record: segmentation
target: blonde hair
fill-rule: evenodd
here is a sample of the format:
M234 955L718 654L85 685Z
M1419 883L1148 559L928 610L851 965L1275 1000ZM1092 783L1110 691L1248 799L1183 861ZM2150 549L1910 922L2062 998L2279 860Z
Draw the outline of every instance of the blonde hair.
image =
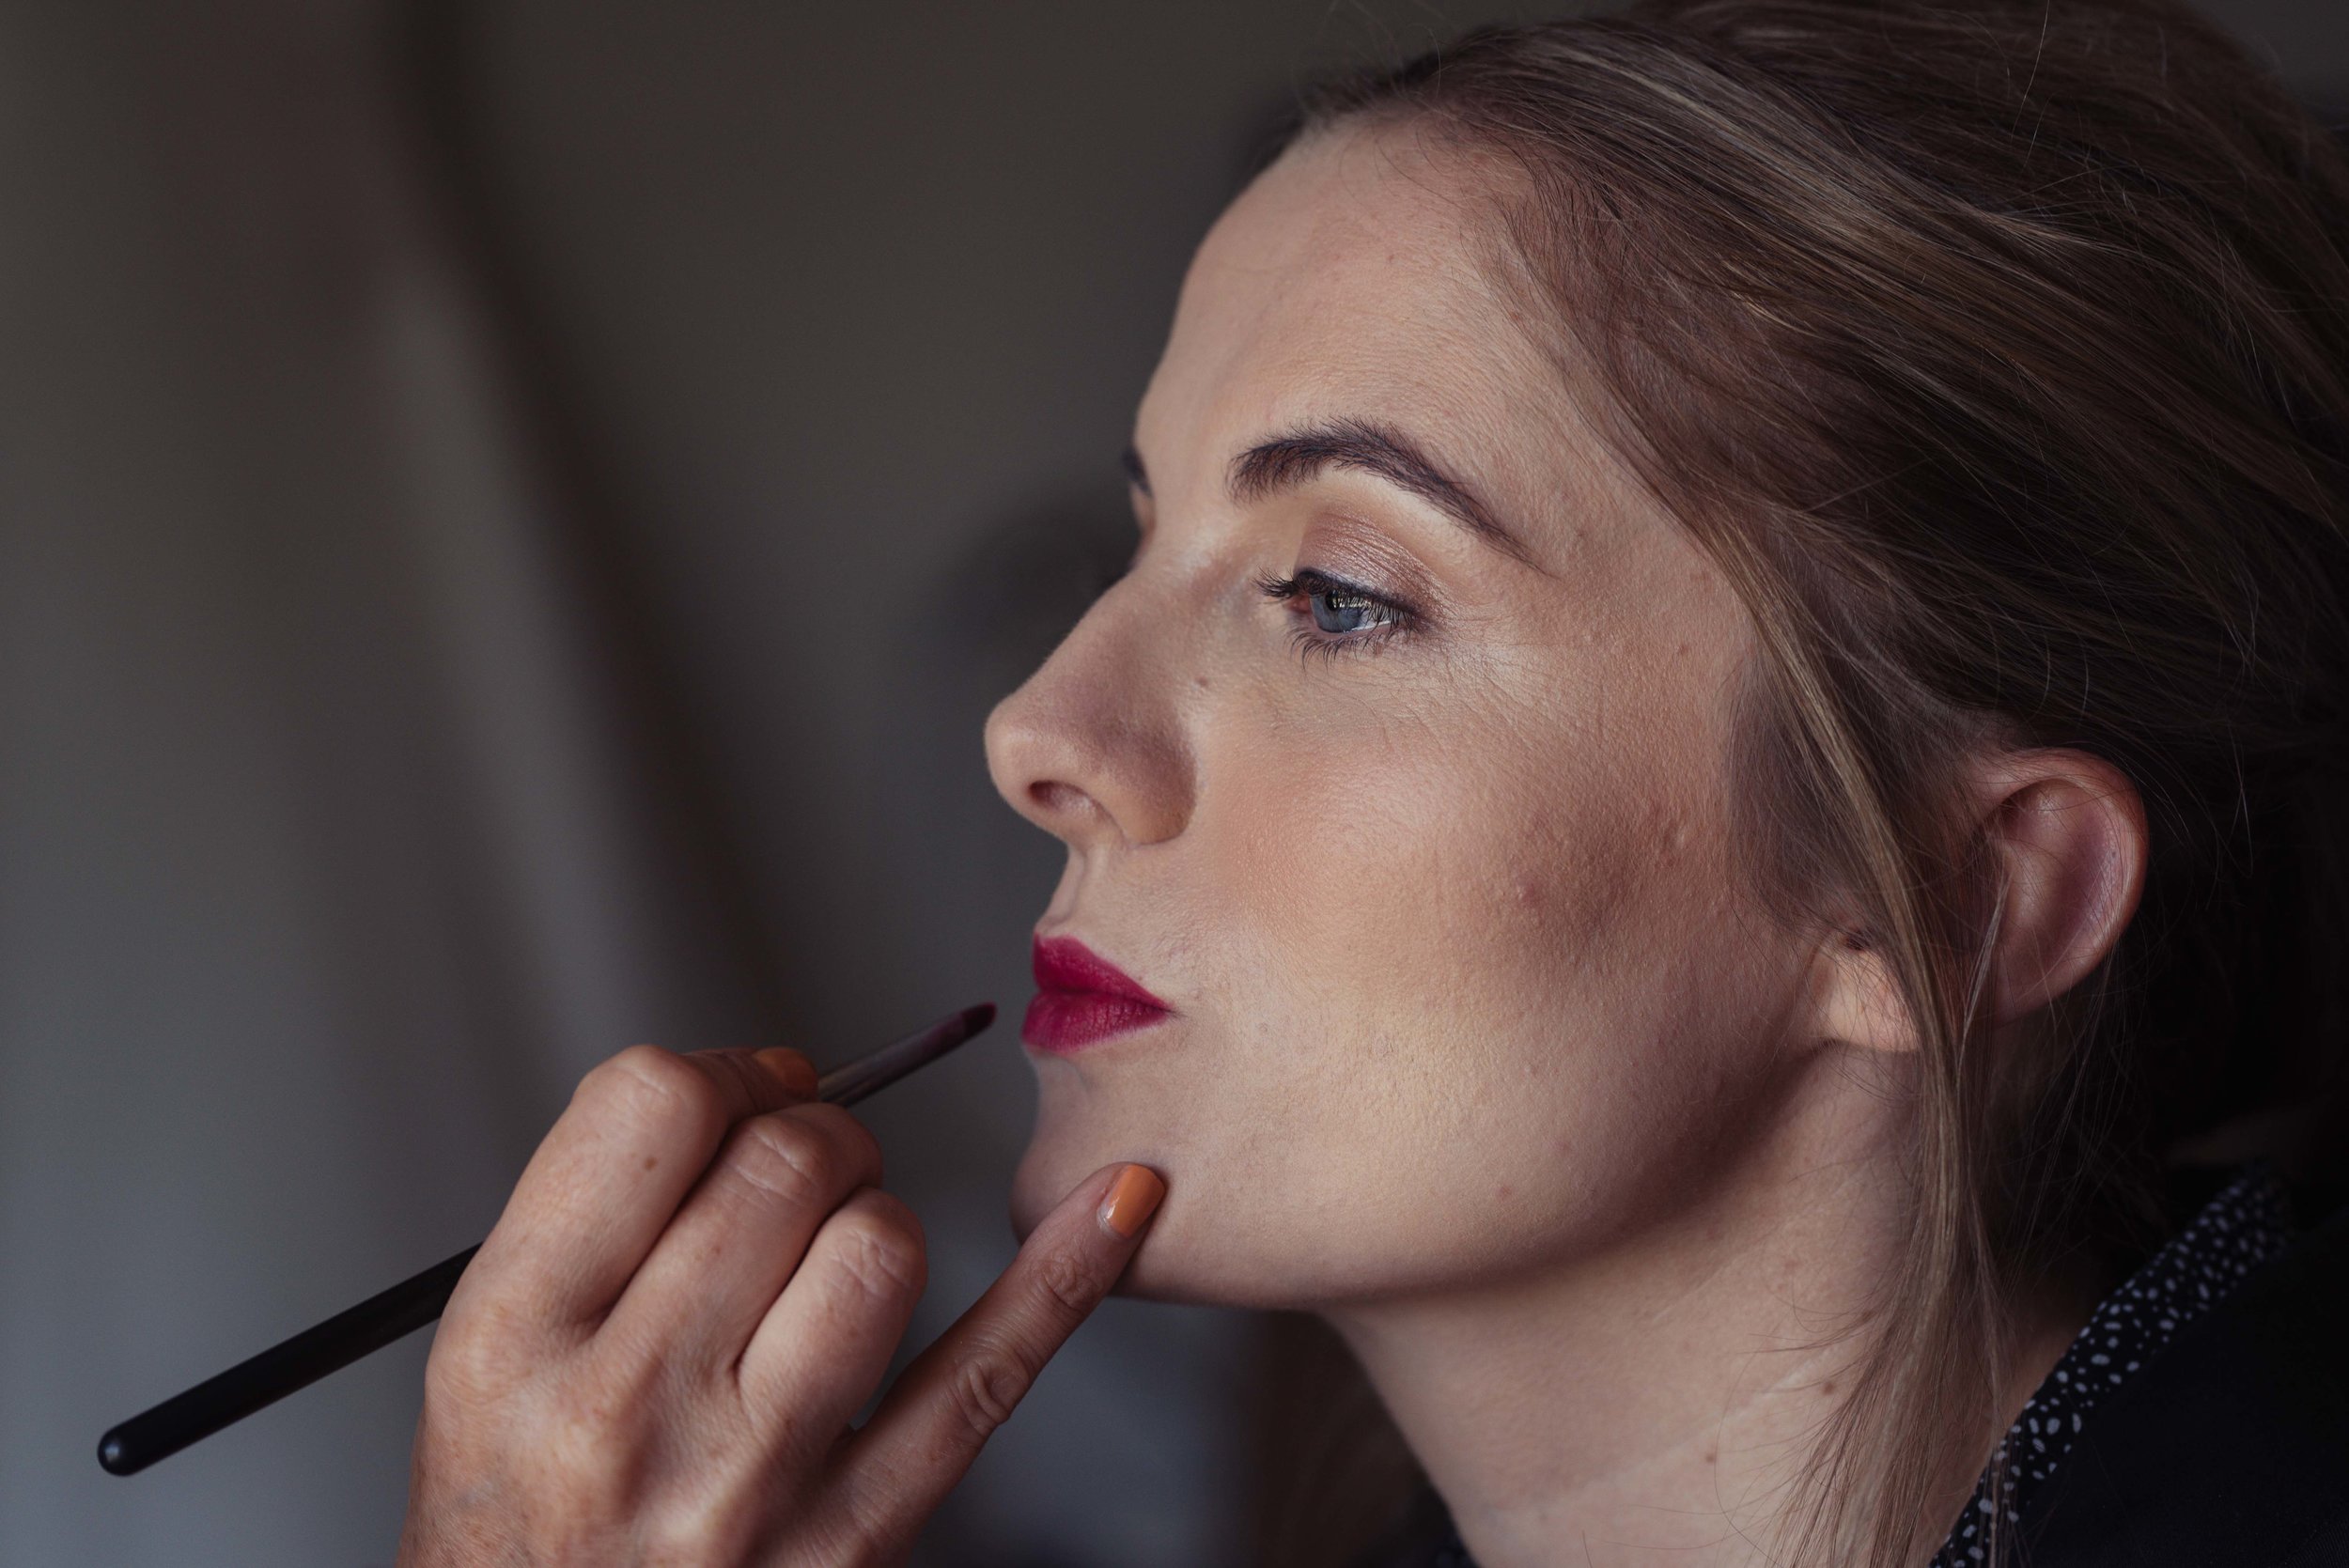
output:
M2337 1084L2349 1001L2349 857L2336 795L2349 766L2349 164L2329 136L2225 35L2171 1L1652 0L1610 15L1476 32L1404 67L1335 84L1307 104L1304 133L1370 118L1419 128L1510 171L1494 225L1496 267L1537 290L1582 401L1612 450L1731 574L1763 634L1736 747L1753 885L1790 919L1849 906L1897 977L1924 1046L1909 1243L1886 1288L1877 1341L1797 1488L1795 1560L1872 1568L1920 1560L1941 1537L1925 1515L1961 1450L1979 1467L2001 1436L2004 1333L2020 1284L2083 1250L2117 1272L2161 1238L2164 1158L2181 1140L2253 1108ZM1952 792L1966 756L2005 745L2080 747L2119 766L2146 801L2152 857L2139 911L2108 961L1999 1057L1978 1003L2001 893ZM2315 1146L2276 1155L2304 1176ZM1988 1561L2013 1525L1996 1513Z

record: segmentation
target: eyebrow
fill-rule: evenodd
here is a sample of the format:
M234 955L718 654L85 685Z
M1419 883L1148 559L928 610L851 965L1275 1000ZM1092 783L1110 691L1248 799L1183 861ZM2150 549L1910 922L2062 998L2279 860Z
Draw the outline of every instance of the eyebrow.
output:
M1520 539L1503 525L1468 486L1446 472L1406 436L1390 427L1361 418L1345 418L1299 427L1245 449L1232 460L1228 484L1235 501L1252 503L1303 485L1331 469L1366 473L1429 503L1485 543L1529 566L1532 557ZM1138 450L1129 443L1121 457L1128 480L1145 495L1152 493Z

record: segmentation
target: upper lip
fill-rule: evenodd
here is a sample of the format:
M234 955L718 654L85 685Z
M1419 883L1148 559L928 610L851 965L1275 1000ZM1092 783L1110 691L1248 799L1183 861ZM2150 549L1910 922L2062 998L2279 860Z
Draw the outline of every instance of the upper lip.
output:
M1100 993L1121 997L1164 1010L1173 1009L1129 976L1072 936L1046 937L1039 935L1033 939L1032 959L1034 981L1039 989Z

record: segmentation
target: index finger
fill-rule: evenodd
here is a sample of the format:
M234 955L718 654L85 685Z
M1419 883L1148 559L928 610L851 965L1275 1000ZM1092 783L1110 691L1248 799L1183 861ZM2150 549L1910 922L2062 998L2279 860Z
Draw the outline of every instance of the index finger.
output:
M892 1539L916 1531L1028 1391L1044 1365L1109 1292L1139 1246L1143 1228L1165 1192L1164 1180L1147 1167L1131 1163L1107 1167L1081 1185L1037 1226L1011 1265L947 1331L907 1367L871 1420L853 1436L844 1454L844 1468L865 1532Z
M470 1293L493 1292L527 1302L526 1314L552 1325L594 1322L615 1301L735 1122L815 1097L817 1074L803 1055L786 1049L699 1051L684 1055L638 1045L591 1069L527 1165L497 1222L464 1277Z

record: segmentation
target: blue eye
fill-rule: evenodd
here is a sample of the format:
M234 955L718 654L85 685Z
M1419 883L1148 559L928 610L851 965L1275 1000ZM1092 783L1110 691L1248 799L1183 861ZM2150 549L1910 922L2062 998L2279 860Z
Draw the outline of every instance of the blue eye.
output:
M1292 632L1292 641L1304 654L1366 649L1418 629L1423 623L1418 613L1406 605L1308 567L1287 577L1261 579L1256 585L1267 598L1282 602L1303 601L1299 621Z

